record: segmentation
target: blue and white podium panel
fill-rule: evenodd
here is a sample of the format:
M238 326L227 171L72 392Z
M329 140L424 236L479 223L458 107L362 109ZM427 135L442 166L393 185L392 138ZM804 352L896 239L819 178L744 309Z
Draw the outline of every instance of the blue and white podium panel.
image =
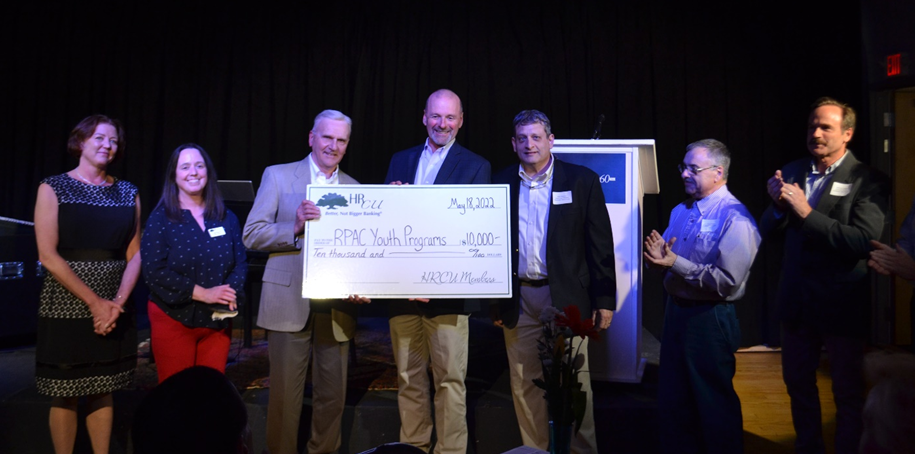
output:
M614 240L617 287L617 308L608 331L602 334L600 342L591 342L589 351L592 380L636 383L641 381L645 363L641 355L642 249L644 235L642 227L642 201L644 194L655 194L659 193L654 140L555 140L552 152L557 159L567 162L582 165L595 171L600 177L606 205L611 221Z

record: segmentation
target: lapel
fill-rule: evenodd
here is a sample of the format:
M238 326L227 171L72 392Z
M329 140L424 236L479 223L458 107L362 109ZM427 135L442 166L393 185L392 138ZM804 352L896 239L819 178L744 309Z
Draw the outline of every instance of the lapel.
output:
M461 158L460 156L463 150L459 145L455 142L442 164L434 182L434 184L446 184ZM416 165L412 165L415 173Z
M519 235L518 231L519 227L518 217L519 209L520 177L516 172L509 181L510 189L509 201L510 205L510 221L511 227L510 231L512 236L511 241L513 258L512 267L516 273L518 269L518 251L520 246L518 243Z
M788 183L797 183L801 190L806 191L806 183L807 177L810 171L811 165L811 160L803 160L804 164L800 165L793 174L788 176L792 180L784 180Z
M516 173L510 180L510 204L512 227L512 232L517 233L518 229L518 221L517 223L518 215L519 200L520 184L520 178Z
M556 230L557 225L559 221L559 216L554 208L556 207L552 205L552 199L553 193L559 192L570 191L569 184L563 166L562 162L557 159L553 155L554 165L552 187L548 202L550 206L548 217L547 236L546 240L548 245ZM573 194L573 204L578 202L574 199L575 195Z
M417 151L407 154L406 175L402 182L412 184L414 184L415 179L418 165L423 150L423 146L420 146Z
M846 184L854 184L852 172L859 162L854 156L850 150L846 150L847 155L841 165L835 171L827 185L824 189L822 195L815 208L818 212L828 214L836 204L842 197L832 195L832 188L835 183Z
M310 164L307 159L310 159L310 155L303 160L298 162L298 164L294 170L293 175L292 188L294 193L301 193L303 194L307 192L307 185L310 184L311 179Z

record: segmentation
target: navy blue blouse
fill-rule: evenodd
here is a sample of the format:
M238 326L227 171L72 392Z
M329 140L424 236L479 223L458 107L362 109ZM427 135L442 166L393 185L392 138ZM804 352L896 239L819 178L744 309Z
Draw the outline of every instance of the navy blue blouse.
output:
M212 305L191 299L195 284L205 288L228 284L236 291L238 305L242 303L245 278L247 274L246 250L242 242L242 236L237 217L228 209L223 220L204 219L206 230L202 230L188 210L182 210L183 221L179 223L172 222L167 218L164 207L159 206L150 214L141 242L141 251L143 275L150 290L150 300L172 318L189 327L226 328L228 321L212 321ZM217 305L223 309L228 306Z

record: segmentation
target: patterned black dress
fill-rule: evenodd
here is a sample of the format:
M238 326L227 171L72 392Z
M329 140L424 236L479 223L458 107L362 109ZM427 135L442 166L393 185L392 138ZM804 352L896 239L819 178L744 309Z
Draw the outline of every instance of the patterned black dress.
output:
M137 351L134 305L127 301L113 331L104 337L93 332L93 317L87 305L63 287L51 274L47 273L41 290L36 355L36 381L39 392L50 396L69 397L107 393L126 387L131 383L136 365ZM102 298L115 299L126 264L126 250L136 227L135 221L137 188L130 183L116 179L111 186L95 186L80 182L64 173L41 181L52 188L58 198L58 251L80 279Z

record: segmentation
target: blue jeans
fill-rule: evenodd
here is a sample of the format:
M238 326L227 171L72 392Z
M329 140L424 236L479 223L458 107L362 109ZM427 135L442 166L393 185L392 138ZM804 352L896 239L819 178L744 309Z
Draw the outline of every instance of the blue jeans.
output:
M741 405L732 383L736 368L735 352L739 346L741 334L733 303L687 302L680 304L668 297L661 347L658 397L661 453L743 453L743 434Z

